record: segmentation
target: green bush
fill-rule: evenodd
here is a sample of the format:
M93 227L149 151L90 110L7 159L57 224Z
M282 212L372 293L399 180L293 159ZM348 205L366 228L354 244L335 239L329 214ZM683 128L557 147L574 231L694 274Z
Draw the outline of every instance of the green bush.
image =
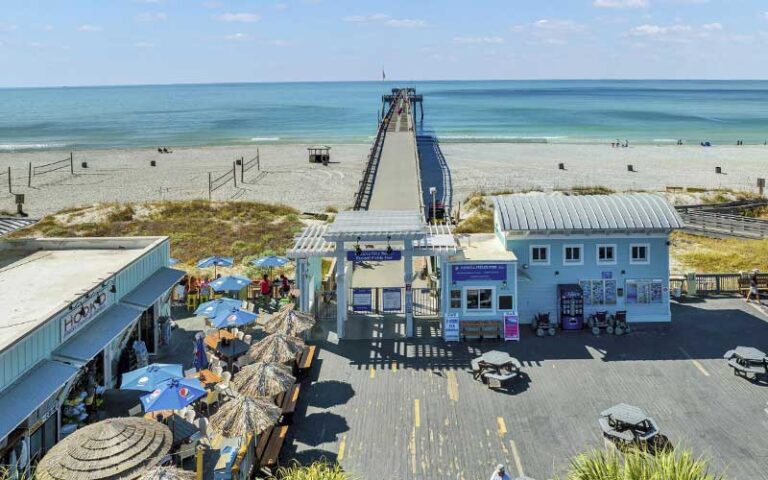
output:
M700 457L695 457L689 450L675 451L669 450L652 454L635 449L621 453L616 450L596 450L579 455L572 460L565 480L726 480L723 476L710 473L707 460Z
M307 466L302 466L297 462L294 461L289 467L282 467L278 470L276 478L283 480L353 480L351 475L343 471L341 467L336 463L332 464L322 459Z

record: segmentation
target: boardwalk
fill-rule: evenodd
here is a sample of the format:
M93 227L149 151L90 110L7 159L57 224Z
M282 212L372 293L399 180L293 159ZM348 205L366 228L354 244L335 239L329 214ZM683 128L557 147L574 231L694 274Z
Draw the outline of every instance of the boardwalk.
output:
M415 136L412 130L412 118L410 106L401 99L397 108L403 108L402 114L398 115L396 110L389 125L384 142L368 210L421 210L420 201L420 190Z
M289 445L284 449L284 458L297 458L303 461L326 456L362 478L471 480L488 477L493 466L502 461L513 475L523 474L541 480L549 478L567 466L568 459L577 452L605 446L597 423L598 411L622 401L645 407L673 442L680 442L711 458L713 467L728 474L729 480L756 480L768 478L767 387L735 377L722 358L723 352L745 342L759 346L768 344L768 321L756 309L737 299L720 299L691 304L673 304L673 324L640 326L629 337L593 336L587 332L539 339L524 329L522 341L499 344L495 342L446 344L440 340L437 323L417 323L418 338L407 341L377 339L321 343L321 350L313 377L314 382L302 397ZM521 360L529 378L510 392L493 392L474 380L468 371L470 358L492 348L506 349Z

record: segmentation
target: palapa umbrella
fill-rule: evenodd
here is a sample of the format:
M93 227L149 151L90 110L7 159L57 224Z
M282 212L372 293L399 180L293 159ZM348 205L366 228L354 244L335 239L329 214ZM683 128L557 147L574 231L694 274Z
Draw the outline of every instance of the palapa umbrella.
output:
M283 308L274 314L270 316L263 326L264 330L269 333L281 333L287 335L296 337L307 331L312 329L316 322L313 316L307 313L301 312L294 310L294 304L288 304L287 308Z
M251 398L243 395L238 395L237 397L223 404L215 414L211 416L209 425L213 430L226 437L238 437L248 433L257 435L276 423L281 415L282 409L269 400Z
M289 368L282 364L272 363L256 362L242 368L233 378L232 383L236 388L239 393L253 398L274 396L286 391L295 383L296 378L292 376Z
M90 425L76 431L62 440L49 451L36 468L35 479L42 480L137 480L149 469L157 465L170 450L172 445L172 433L166 426L159 422L138 417L109 419Z
M196 476L195 472L184 470L174 467L159 466L148 471L140 477L140 480L195 480Z
M285 363L296 359L297 354L304 350L306 346L300 339L282 334L276 333L268 336L250 347L248 351L248 355L252 360L267 363Z

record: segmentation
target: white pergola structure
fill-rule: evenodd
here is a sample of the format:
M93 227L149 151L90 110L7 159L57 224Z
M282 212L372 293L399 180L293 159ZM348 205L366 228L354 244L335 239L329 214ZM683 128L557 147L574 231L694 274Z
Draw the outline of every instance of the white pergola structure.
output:
M413 298L411 286L413 279L413 256L431 256L448 257L456 254L460 249L448 225L427 225L419 211L341 211L331 224L307 226L296 239L294 245L287 253L287 257L297 259L296 281L300 293L299 308L304 311L310 310L314 302L314 288L308 274L308 259L319 257L336 257L336 263L337 335L343 339L348 307L347 282L351 282L351 262L347 262L347 253L371 244L386 245L401 251L404 267L406 336L413 336Z

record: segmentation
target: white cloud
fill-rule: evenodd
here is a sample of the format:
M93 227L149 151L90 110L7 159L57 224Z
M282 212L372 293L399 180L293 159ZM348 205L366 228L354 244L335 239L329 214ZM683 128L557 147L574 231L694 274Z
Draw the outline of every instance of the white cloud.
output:
M346 22L363 24L378 23L387 26L397 28L419 28L427 25L426 21L419 19L393 18L388 15L381 13L373 13L375 14L346 16L343 20Z
M227 40L234 41L241 41L248 40L252 39L251 35L243 33L235 33L225 36L226 41Z
M138 22L146 22L144 23L164 21L167 20L167 15L162 12L145 12L136 16L135 19Z
M500 44L504 43L504 39L500 37L496 36L483 36L479 37L453 37L453 43L458 44L472 45L483 44Z
M250 23L257 22L261 19L260 15L252 13L224 13L216 17L217 20L227 22L239 22Z
M648 0L594 0L593 6L600 8L613 8L617 9L628 8L646 8L650 5Z
M585 26L574 22L570 20L546 19L541 19L533 23L534 28L541 30L556 32L573 33L578 33L586 30Z
M715 22L715 23L706 24L702 25L702 29L706 31L718 31L723 30L723 27L721 23L719 23Z
M83 24L78 27L77 30L81 32L100 32L104 30L105 29L101 26L88 24Z

